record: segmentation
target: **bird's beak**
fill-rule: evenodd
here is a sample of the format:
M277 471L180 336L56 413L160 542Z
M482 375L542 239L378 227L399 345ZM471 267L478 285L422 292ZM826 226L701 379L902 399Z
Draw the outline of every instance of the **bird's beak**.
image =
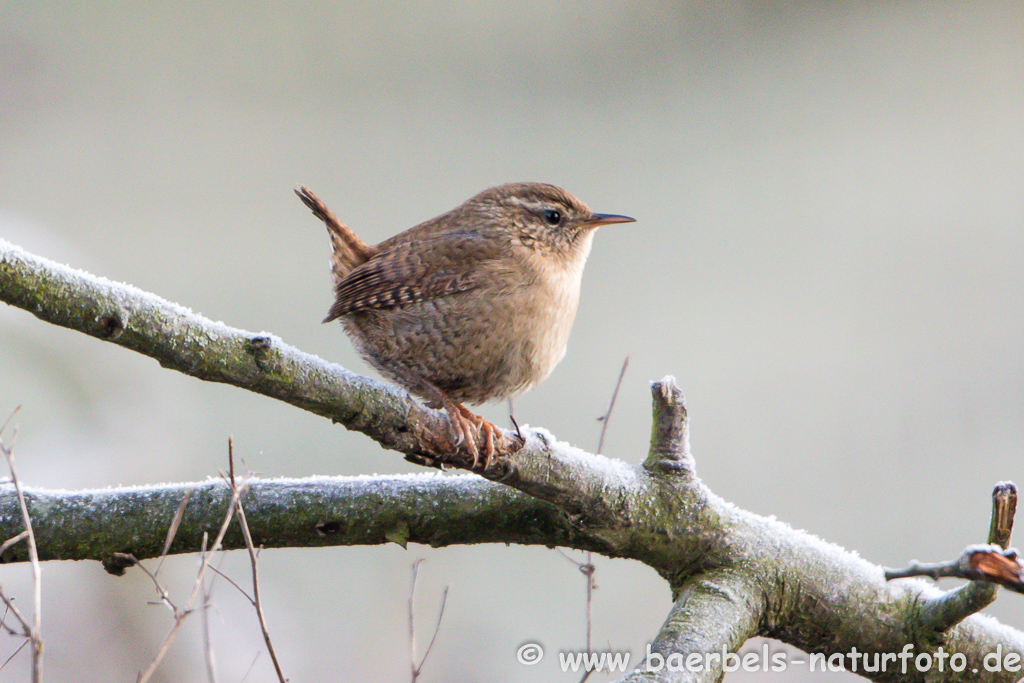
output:
M597 228L596 227L610 224L636 222L634 218L622 215L612 214L593 213L589 218L584 221L585 226Z

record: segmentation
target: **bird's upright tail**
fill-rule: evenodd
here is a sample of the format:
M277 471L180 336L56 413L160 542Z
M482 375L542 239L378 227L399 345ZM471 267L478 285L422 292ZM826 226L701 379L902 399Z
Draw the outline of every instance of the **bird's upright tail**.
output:
M336 217L316 195L305 186L300 186L294 190L297 195L316 217L324 222L329 235L332 254L330 265L335 288L341 283L351 270L367 261L374 253L374 248L362 241L355 233Z

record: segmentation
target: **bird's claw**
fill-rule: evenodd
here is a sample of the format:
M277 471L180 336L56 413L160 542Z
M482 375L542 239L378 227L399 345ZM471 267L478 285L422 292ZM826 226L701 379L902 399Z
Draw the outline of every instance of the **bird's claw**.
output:
M488 471L491 461L496 449L496 434L499 442L503 440L502 432L494 425L482 417L475 414L461 404L452 402L451 406L445 406L456 438L455 445L457 449L464 446L466 451L472 456L473 461L470 469L476 471L480 465L482 456L483 466L481 471ZM482 439L483 444L477 443Z

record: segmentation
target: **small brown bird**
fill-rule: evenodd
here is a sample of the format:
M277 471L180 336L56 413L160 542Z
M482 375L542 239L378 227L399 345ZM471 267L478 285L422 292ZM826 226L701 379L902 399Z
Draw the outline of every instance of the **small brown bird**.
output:
M339 318L364 359L387 377L448 413L459 444L464 440L477 466L479 452L473 431L484 436L484 469L488 468L499 429L461 405L513 397L546 378L563 357L578 305L582 273L597 226L635 221L627 216L594 213L582 202L558 186L536 183L513 183L489 188L448 212L373 246L365 244L306 187L296 189L297 196L325 223L330 237L335 300L324 323Z

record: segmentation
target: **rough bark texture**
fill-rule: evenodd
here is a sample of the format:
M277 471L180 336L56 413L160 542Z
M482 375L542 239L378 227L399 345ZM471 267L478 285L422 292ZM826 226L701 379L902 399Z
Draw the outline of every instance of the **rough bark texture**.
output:
M830 655L901 653L909 645L915 655L939 651L964 655L964 672L901 670L899 661L865 675L875 680L1017 680L1019 673L986 670L984 656L996 650L1024 655L1024 634L972 613L994 599L994 591L982 586L968 589L970 600L956 599L917 579L886 582L882 569L840 548L774 520L748 513L716 497L697 477L688 450L685 404L670 377L652 385L655 415L650 452L640 467L578 450L537 429L527 431L524 445L498 453L487 479L431 476L252 481L244 504L256 543L269 547L422 542L437 546L455 543L502 542L568 546L638 560L656 569L670 583L676 602L652 650L667 661L659 668L648 661L625 681L718 681L725 669L721 662L698 671L672 668L690 654L737 650L751 635L772 636L808 652ZM43 319L125 346L193 377L244 387L338 421L417 461L469 468L469 454L453 451L445 416L415 403L407 394L300 352L270 335L249 333L212 322L157 297L49 262L0 241L0 298ZM219 525L230 493L224 483L209 483L72 493L27 492L43 558L102 560L112 572L123 568L111 560L113 552L130 552L139 558L159 555L171 520L186 491L193 491L170 552L194 552L203 532ZM9 537L20 529L11 491L0 494L0 532ZM955 612L942 607L944 630L936 631L934 613L947 600ZM23 549L15 546L2 560L24 561ZM241 537L233 531L226 547L240 547Z

